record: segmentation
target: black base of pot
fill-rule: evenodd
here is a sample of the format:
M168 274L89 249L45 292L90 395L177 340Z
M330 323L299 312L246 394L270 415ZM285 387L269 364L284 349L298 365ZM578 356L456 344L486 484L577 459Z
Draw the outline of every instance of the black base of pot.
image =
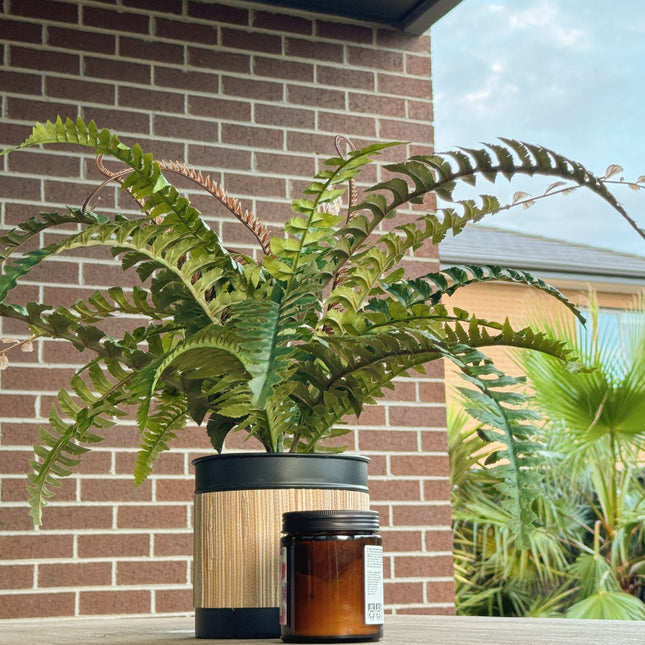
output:
M280 638L279 608L267 607L269 608L195 608L195 636L199 638L222 639Z

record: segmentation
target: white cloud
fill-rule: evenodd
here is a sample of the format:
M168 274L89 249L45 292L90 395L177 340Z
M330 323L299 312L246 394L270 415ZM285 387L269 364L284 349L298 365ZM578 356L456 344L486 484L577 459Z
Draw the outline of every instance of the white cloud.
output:
M510 29L521 31L539 29L541 36L551 40L564 47L572 47L581 46L585 39L585 33L582 29L573 27L566 28L563 24L564 17L553 2L543 2L532 5L523 10L508 14L507 21Z

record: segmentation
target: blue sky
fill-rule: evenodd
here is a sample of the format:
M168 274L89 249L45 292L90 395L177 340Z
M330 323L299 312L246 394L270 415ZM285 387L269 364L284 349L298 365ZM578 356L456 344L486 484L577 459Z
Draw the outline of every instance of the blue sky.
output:
M435 114L435 148L439 151L460 146L470 147L505 136L541 144L582 163L592 172L602 175L610 164L622 165L626 181L645 175L644 130L645 102L645 0L464 0L431 28ZM527 210L519 208L487 218L486 224L645 256L645 242L601 199L578 192L565 196L555 196ZM517 188L538 195L553 181L549 179L511 185L501 178L495 186L484 181L480 190L509 198ZM620 185L615 192L632 217L645 227L645 189L636 192Z

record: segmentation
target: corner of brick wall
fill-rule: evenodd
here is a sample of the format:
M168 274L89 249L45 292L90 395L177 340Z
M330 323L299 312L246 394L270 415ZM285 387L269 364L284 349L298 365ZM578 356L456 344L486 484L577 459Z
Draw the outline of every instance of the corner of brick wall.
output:
M112 4L95 1L4 0L0 5L0 148L14 145L28 134L33 123L63 115L95 120L160 157L180 159L201 168L270 223L285 220L289 204L333 149L333 135L346 134L359 145L389 139L411 141L407 149L386 152L385 159L430 150L433 139L429 37L412 38L396 32L304 15L289 16L246 3L120 0ZM62 342L38 341L34 353L11 356L11 366L0 375L0 617L183 613L191 610L192 458L210 451L203 429L188 428L161 459L151 478L136 490L130 478L139 438L133 419L123 421L83 460L75 475L65 481L45 512L41 530L32 528L24 492L31 451L57 392L81 362ZM368 409L359 421L351 420L350 448L371 457L370 479L372 506L380 511L385 548L386 604L394 613L450 613L454 612L448 474L442 365L435 364L422 376L401 382L382 404ZM53 149L24 151L0 159L0 229L5 230L32 213L81 204L98 179L91 157ZM16 295L17 301L37 298L65 304L92 291L124 282L122 274L107 256L90 252L72 257L56 257L25 280ZM193 193L196 205L208 213L211 225L227 242L251 248L239 227L202 195ZM98 208L110 214L128 206L112 187L102 192ZM435 249L428 249L414 262L419 273L438 268ZM4 321L0 336L24 335L26 331Z

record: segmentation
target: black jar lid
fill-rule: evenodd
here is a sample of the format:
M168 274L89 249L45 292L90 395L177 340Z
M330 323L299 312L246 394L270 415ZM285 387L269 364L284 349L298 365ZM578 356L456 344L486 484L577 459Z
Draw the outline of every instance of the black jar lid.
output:
M374 532L379 530L379 515L378 511L358 510L311 510L309 511L293 511L284 513L282 517L283 521L282 528L283 533L336 532L341 531L357 531Z

